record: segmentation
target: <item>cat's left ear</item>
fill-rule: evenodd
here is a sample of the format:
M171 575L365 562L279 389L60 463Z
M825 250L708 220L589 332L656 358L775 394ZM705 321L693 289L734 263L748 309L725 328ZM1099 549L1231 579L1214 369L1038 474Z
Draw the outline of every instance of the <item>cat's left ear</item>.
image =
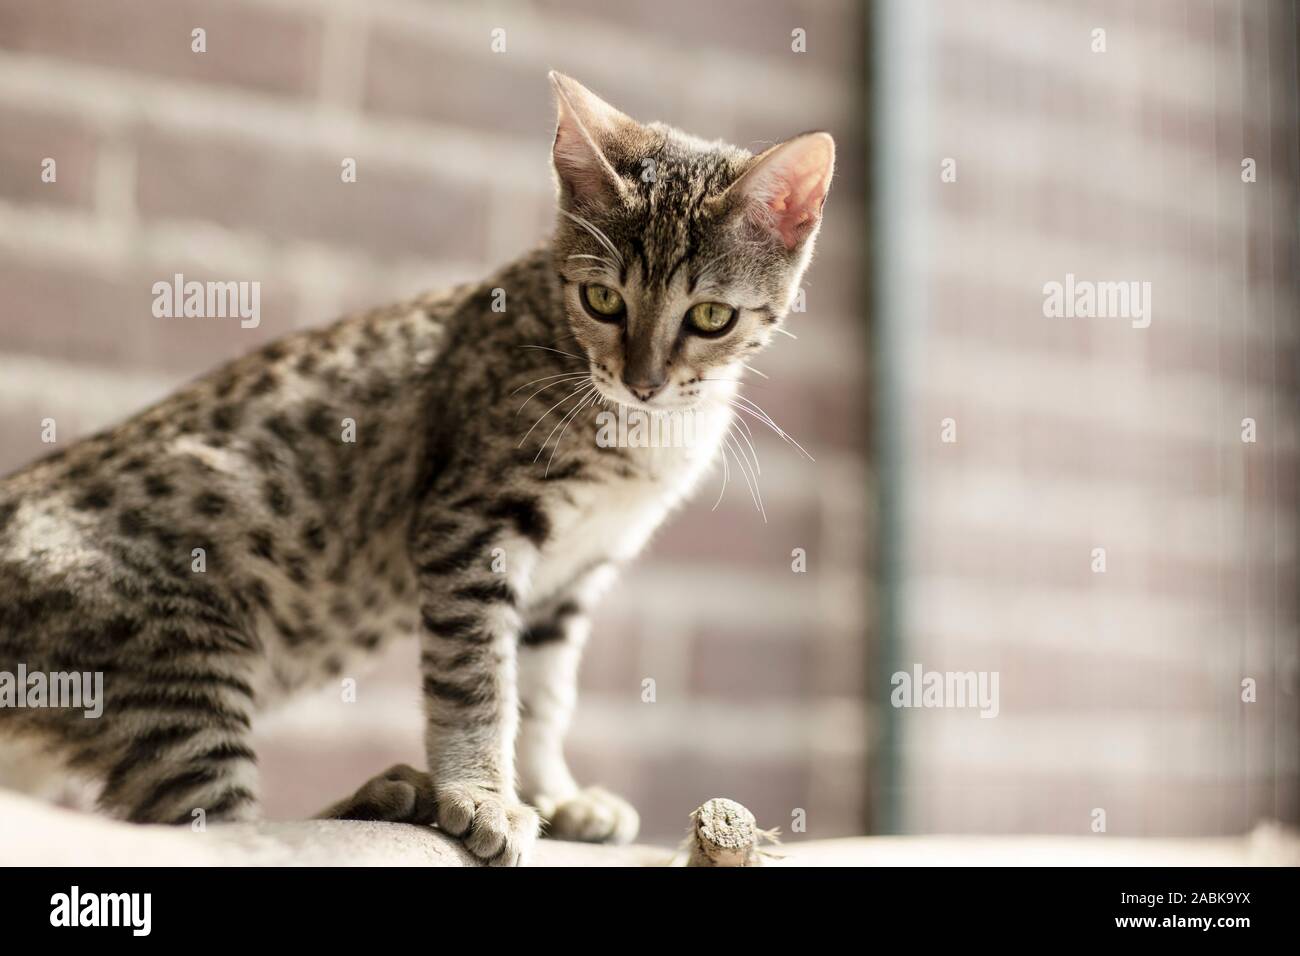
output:
M833 138L825 132L814 132L798 136L769 149L755 158L750 167L721 197L726 206L742 214L757 227L778 234L787 250L795 250L817 229L834 170L835 148Z
M552 70L549 75L555 90L557 102L557 126L553 149L553 161L564 199L573 204L605 205L621 197L626 187L607 159L605 150L628 129L637 126L635 122L571 78Z

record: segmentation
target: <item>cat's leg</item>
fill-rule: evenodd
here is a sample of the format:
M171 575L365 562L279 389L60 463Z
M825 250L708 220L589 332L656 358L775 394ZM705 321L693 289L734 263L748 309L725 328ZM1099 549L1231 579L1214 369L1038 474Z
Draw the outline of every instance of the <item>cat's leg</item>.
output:
M154 580L149 587L160 607L152 608L130 640L131 654L119 652L105 677L101 718L84 722L95 726L74 763L99 765L103 784L97 801L103 809L133 822L184 824L253 820L260 815L256 756L249 742L256 708L255 675L265 664L258 638L233 604L218 593L185 577L174 581Z
M101 748L112 742L105 759L107 769L97 803L106 811L133 822L183 824L252 820L258 816L258 779L255 754L249 745L251 698L235 687L216 686L161 687L108 694L104 715L116 725L96 744ZM231 677L236 686L243 682Z
M519 606L537 556L535 543L523 537L504 537L501 523L486 519L481 522L464 514L429 516L417 526L412 555L419 579L421 621L421 665L427 722L427 749L439 828L462 839L472 854L494 865L518 865L529 852L537 836L539 821L535 811L520 801L516 792L514 753L518 721L517 646L521 625ZM501 547L509 571L500 573L492 570L492 548Z
M102 793L98 802L102 808L135 823L193 824L196 819L208 823L254 820L259 816L255 755L239 735L214 734L195 734L182 752L175 752L146 766L137 765L128 787L115 785L111 793ZM172 728L157 728L139 737L133 746L143 750L153 748Z
M581 653L591 627L586 610L613 577L613 570L607 566L586 576L579 586L531 616L520 642L519 677L522 714L517 751L523 798L538 809L546 823L548 837L591 842L627 843L636 838L640 818L629 802L599 787L580 788L569 770L563 752L563 742L576 703L578 670Z
M30 671L81 678L80 705L10 711L20 724L13 729L31 739L72 778L91 781L99 808L115 817L141 823L189 824L252 819L258 814L256 757L249 744L255 692L247 676L253 668L254 639L231 618L224 617L211 596L201 609L181 606L175 588L159 581L154 592L156 600L175 602L150 621L129 614L105 615L82 605L41 619L40 636L17 654Z

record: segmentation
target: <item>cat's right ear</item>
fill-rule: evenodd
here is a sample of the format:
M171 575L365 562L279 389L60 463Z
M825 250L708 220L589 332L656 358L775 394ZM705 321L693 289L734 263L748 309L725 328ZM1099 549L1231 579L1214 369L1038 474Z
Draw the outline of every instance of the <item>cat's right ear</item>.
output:
M620 199L626 187L605 156L604 145L615 141L622 131L635 122L574 80L552 70L548 75L557 94L557 126L552 154L564 206L606 206Z
M819 228L824 204L834 170L835 148L833 138L825 132L812 132L795 137L769 149L753 159L751 166L739 180L731 185L720 201L724 209L728 203L759 229L778 236L788 250L796 249Z

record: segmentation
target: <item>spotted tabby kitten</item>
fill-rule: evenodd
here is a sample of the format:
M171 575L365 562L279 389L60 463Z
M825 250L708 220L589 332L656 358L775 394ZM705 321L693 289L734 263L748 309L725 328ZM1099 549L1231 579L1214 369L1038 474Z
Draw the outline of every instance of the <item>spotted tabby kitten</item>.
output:
M94 721L73 710L0 708L0 741L33 743L61 769L90 774L102 809L135 822L187 822L198 807L212 820L254 816L258 781L248 735L254 713L291 691L326 682L402 635L419 637L427 718L427 774L402 766L374 779L325 815L435 822L487 862L516 865L536 839L540 813L555 837L630 841L639 825L634 808L610 793L576 784L561 753L589 611L617 572L696 483L728 430L743 361L766 346L782 322L811 254L833 168L833 141L824 132L801 135L758 155L631 120L571 79L552 73L559 109L553 152L560 212L553 240L479 284L377 310L281 340L220 369L122 424L20 471L0 483L0 671L104 671L104 716ZM694 410L693 448L600 447L596 414L616 403L641 411ZM355 421L355 442L341 440L345 418ZM203 548L207 569L195 573L195 548Z

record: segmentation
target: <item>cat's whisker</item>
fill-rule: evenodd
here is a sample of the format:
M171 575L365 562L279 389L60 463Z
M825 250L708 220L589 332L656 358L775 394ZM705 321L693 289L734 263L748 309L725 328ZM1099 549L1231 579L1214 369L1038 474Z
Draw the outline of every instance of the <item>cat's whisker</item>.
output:
M727 457L725 445L723 445L721 458L723 470L723 479L719 495L711 511L716 511L718 507L721 503L726 490L729 478L729 465Z
M597 227L584 218L562 208L561 213L569 218L590 233L612 256L619 267L620 272L624 267L624 261L621 254L609 238Z
M591 392L595 390L595 386L592 382L583 392L581 398L575 406L569 410L553 428L541 445L533 460L535 462L539 459L541 454L557 431L581 411L586 404ZM549 460L547 468L549 471ZM558 449L558 440L556 445Z
M573 353L564 351L545 346L527 344L517 346L523 349L530 349L543 350L577 359L580 361L589 362L588 357L576 355Z
M511 394L516 394L526 388L537 383L551 379L563 378L572 375L581 375L588 374L581 372L567 372L563 373L558 373L553 375L543 376L521 385L512 391Z
M604 266L611 271L617 273L617 264L607 257L590 254L572 254L566 258L570 260L575 259L587 259L592 260Z
M757 478L751 474L748 461L734 442L733 437L729 434L723 437L723 441L731 447L735 455L742 474L757 509L763 517L764 523L767 523L766 515L761 498L761 494L757 486Z
M740 416L734 416L733 424L739 424L744 430L746 434L753 438L752 433L746 419Z
M738 412L753 418L767 427L780 438L793 446L805 457L810 461L816 461L800 444L778 426L771 419L749 407L730 401L728 403Z
M760 406L756 402L741 394L737 393L733 400L739 402L757 414L759 418L771 427L783 438L788 438L787 433L777 425L772 417Z
M539 417L533 424L520 441L518 447L522 447L535 428L557 408L583 391L587 387L580 383L573 390Z
M742 395L737 394L734 398L727 399L728 403L738 410L753 417L767 426L777 435L795 447L810 461L816 461L803 447L777 424L756 402Z
M719 378L715 379L705 378L699 378L698 382L719 383L729 383L738 385L741 384L737 380L728 378ZM756 383L750 382L744 384L748 387L763 388L762 383Z
M536 396L549 389L561 385L574 383L576 379L583 379L588 377L587 373L575 373L575 374L562 380L550 383L541 387L536 390L524 401L516 412L516 418L524 409Z
M754 468L757 476L761 474L761 468L758 461L757 453L750 438L743 433L734 431L734 421L731 427L732 433L737 435L746 442L752 455ZM744 422L744 419L737 418L736 421Z
M764 379L769 379L768 375L753 367L745 363L741 363L744 368Z
M549 475L549 471L569 426L579 413L586 407L590 406L595 398L600 396L593 383L592 389L577 406L574 416L567 419L554 445L543 476Z
M757 508L757 500L748 470L745 466L748 462L742 462L742 457L739 450L729 432L728 434L722 436L722 445L729 450L736 461L738 467L742 478L745 482L746 486L750 493L752 498Z
M766 426L785 441L793 446L810 461L816 461L802 446L778 426L771 419L749 407L731 401L727 402L739 412L753 418Z
M792 339L797 340L798 336L784 328L778 326L775 327L775 331L785 335Z
M761 473L756 450L750 445L749 450L752 457L745 456L746 463L750 468L750 473L754 479L755 487L759 492L760 504L761 506L761 490L758 477ZM735 446L742 454L745 450L741 445L739 441L735 441ZM736 434L733 430L732 434Z

